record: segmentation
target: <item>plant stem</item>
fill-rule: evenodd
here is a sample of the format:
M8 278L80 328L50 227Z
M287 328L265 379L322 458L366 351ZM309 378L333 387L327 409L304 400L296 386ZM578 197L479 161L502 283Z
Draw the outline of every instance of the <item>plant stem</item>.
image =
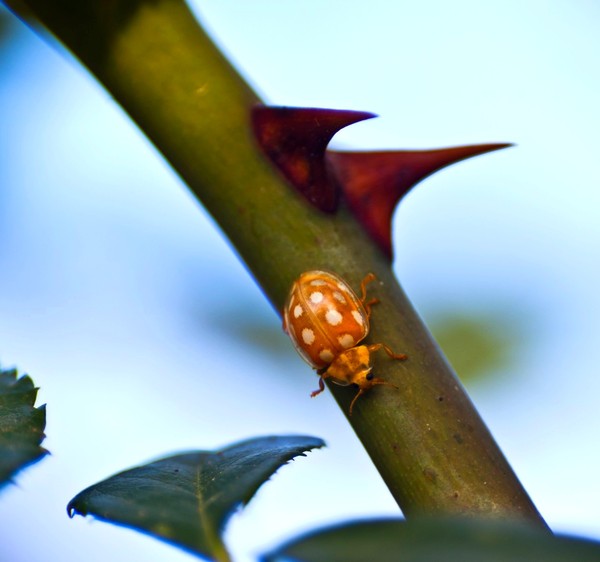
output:
M332 269L356 287L366 272L374 272L380 281L369 290L381 303L373 309L371 342L382 342L410 356L407 362L391 361L384 355L376 360L377 375L395 383L400 390L379 387L357 402L354 415L348 419L405 514L450 513L523 519L545 529L546 525L475 410L466 393L394 277L388 262L344 208L334 215L324 215L307 206L265 160L253 140L249 124L249 111L258 99L197 24L182 0L95 1L87 0L25 0L26 7L88 67L154 143L218 223L279 312L291 283L303 270ZM345 413L355 391L335 386L330 387Z

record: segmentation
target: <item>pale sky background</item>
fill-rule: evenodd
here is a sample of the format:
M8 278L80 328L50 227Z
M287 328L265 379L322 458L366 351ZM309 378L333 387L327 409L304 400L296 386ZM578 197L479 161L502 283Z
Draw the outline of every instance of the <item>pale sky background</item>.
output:
M316 381L279 328L281 323L217 230L158 154L106 92L72 59L59 52L19 24L0 54L0 355L4 367L16 365L40 386L39 403L48 403L46 446L53 454L18 477L17 484L0 493L0 560L77 562L193 560L190 555L135 532L80 517L68 520L65 505L79 490L118 471L156 457L186 449L211 449L257 435L296 433L323 437L329 446L283 468L228 527L227 540L238 561L244 561L307 529L349 518L398 514L397 508L329 394L310 400ZM600 380L597 353L600 341L600 169L598 165L600 120L600 7L595 0L409 1L193 1L192 6L214 37L260 94L270 103L369 110L382 117L347 128L334 139L338 148L429 148L481 142L515 142L517 147L459 164L428 179L407 198L395 219L396 271L406 291L426 318L440 310L496 312L526 338L510 371L498 371L493 378L470 385L470 395L541 512L554 530L600 538Z

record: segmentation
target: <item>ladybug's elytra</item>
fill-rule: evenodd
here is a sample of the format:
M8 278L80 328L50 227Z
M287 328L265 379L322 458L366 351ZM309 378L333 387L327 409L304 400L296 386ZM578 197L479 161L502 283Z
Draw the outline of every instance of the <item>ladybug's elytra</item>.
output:
M363 278L360 298L343 279L330 272L316 270L303 273L293 284L283 312L283 326L301 357L315 369L320 376L319 389L311 393L312 398L324 390L324 379L330 378L339 385L357 384L359 389L350 406L350 416L357 399L375 385L394 385L373 376L369 355L382 348L392 359L403 360L408 357L404 354L395 354L386 344L356 345L368 335L371 307L377 300L366 301L366 285L376 279L372 272Z

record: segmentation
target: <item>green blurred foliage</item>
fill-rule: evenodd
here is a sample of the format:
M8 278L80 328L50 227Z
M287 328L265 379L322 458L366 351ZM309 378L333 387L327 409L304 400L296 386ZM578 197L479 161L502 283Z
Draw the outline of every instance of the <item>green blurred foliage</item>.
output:
M388 519L357 521L317 530L294 539L261 558L259 562L362 562L366 560L376 560L380 562L426 562L433 561L456 562L565 562L569 561L590 562L600 560L600 543L574 537L554 535L518 522L487 519L417 517L406 521Z
M494 375L501 371L509 371L514 367L525 336L521 324L510 321L498 311L477 311L470 313L462 311L445 311L432 314L428 324L436 340L461 379L466 384L484 379Z

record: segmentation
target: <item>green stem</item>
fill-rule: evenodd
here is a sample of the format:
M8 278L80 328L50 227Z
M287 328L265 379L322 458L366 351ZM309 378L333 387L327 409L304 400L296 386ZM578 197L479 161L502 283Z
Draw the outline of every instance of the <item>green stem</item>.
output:
M376 359L378 375L399 385L399 391L380 386L358 401L350 422L406 516L421 513L453 513L524 519L544 528L545 523L502 454L442 354L394 278L388 262L343 207L335 216L322 215L305 204L263 158L250 133L249 111L258 98L213 45L181 0L115 0L111 2L84 0L26 0L35 16L78 56L153 141L222 228L277 310L281 310L287 292L294 278L304 270L323 268L336 271L356 287L366 272L373 271L381 282L369 291L382 302L373 310L371 342L384 342L397 351L409 354L408 362L395 362L384 357ZM345 413L354 393L351 388L330 388Z

